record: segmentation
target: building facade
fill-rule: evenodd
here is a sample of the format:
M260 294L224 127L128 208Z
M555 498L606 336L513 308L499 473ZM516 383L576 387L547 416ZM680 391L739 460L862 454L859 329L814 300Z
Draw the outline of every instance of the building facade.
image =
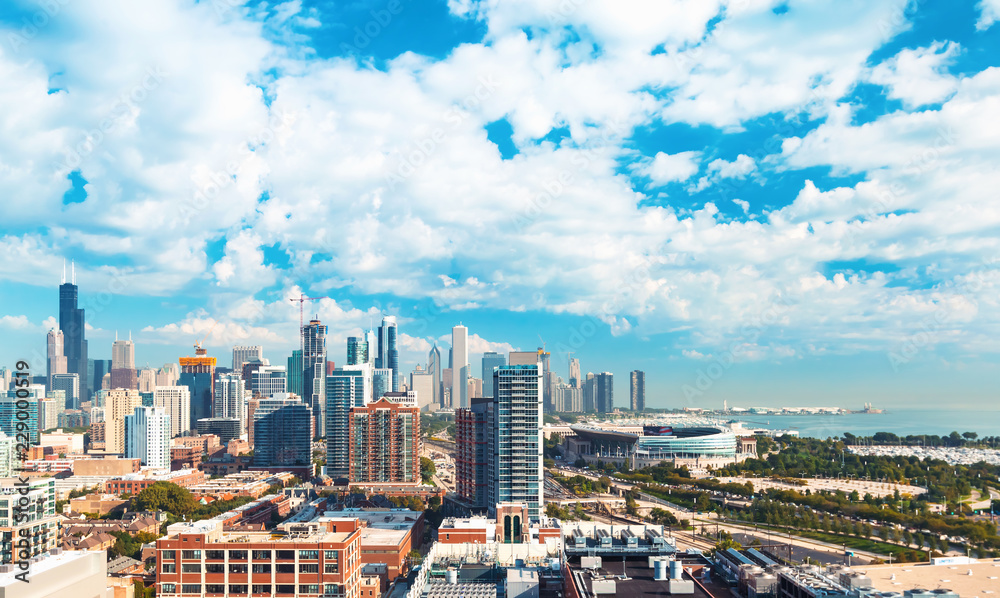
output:
M326 411L327 423L327 475L333 478L346 478L350 476L349 450L350 437L349 433L351 408L362 407L371 400L373 381L372 367L368 363L360 365L347 367L336 370L326 378L326 393L328 404Z
M32 478L24 482L15 477L0 479L0 562L7 563L18 562L23 556L22 550L26 550L30 558L41 554L58 546L59 536L59 517L55 512L56 495L55 490L55 479L50 477ZM19 545L19 540L28 540L28 547ZM26 506L22 506L24 497L28 498Z
M247 420L245 386L239 373L233 372L216 374L214 386L214 401L212 418L236 419L239 423L238 437L245 428Z
M326 436L324 416L326 408L325 393L326 362L327 358L326 341L327 327L318 320L312 320L302 328L302 391L301 396L304 403L309 406L316 417L312 431L312 436Z
M189 421L194 422L203 418L211 417L214 398L214 385L216 362L216 358L207 356L207 351L196 345L196 357L183 357L179 359L180 369L179 385L188 387L190 398L190 412Z
M254 467L269 468L286 468L293 469L311 467L311 425L312 409L300 400L289 398L269 398L259 400L254 413L254 452L252 463Z
M456 450L455 461L456 491L472 508L487 508L488 480L488 471L490 447L489 411L493 403L489 398L472 399L472 405L468 408L455 410L455 434Z
M260 362L263 362L262 346L234 346L232 350L232 371L237 372L242 372L243 365L250 361L255 359Z
M170 417L171 425L171 436L178 436L192 429L190 418L190 389L185 386L158 386L153 389L154 406L163 408Z
M78 307L78 288L75 282L75 269L70 283L65 282L65 277L59 288L59 329L63 335L63 348L67 366L67 373L76 373L79 378L79 387L84 400L88 400L90 396L88 390L92 388L89 382L88 371L88 348L85 336L85 310Z
M489 351L484 353L482 358L481 377L483 384L483 397L493 398L493 387L492 382L494 369L501 366L506 365L506 357L500 353Z
M392 370L392 374L390 378L392 382L392 387L388 390L398 391L398 376L396 375L399 371L397 340L397 325L395 316L384 316L378 331L378 352L374 366L377 369L382 368Z
M143 466L161 469L170 470L170 449L171 427L170 416L163 407L136 407L131 415L125 416L124 423L125 447L124 452L126 459L139 459Z
M349 476L351 482L366 483L419 484L421 480L420 467L420 412L417 406L394 402L390 394L365 406L351 408L349 434L350 441Z
M643 411L645 408L645 372L638 370L633 370L630 375L630 406L633 411Z
M369 348L367 340L361 337L352 337L347 338L347 361L346 365L357 365L369 362Z
M137 389L113 389L108 391L105 398L104 421L105 451L112 453L123 453L125 449L125 418L134 413L135 409L142 406L142 399Z

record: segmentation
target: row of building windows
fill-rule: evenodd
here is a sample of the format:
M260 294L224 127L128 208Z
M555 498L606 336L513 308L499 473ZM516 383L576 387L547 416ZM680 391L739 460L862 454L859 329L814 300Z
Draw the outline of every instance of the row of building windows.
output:
M180 594L203 595L225 594L236 595L246 595L252 587L252 593L259 595L320 595L320 584L280 584L273 586L269 584L253 584L252 586L244 584L231 584L227 586L223 584L205 584L203 588L202 584L180 584ZM323 594L327 596L342 596L341 588L338 584L323 584ZM161 588L161 594L173 594L178 593L177 584L169 583L162 583Z
M273 552L276 560L296 560L296 550L252 550L252 560L262 560L271 561ZM248 550L206 550L205 555L206 560L224 560L228 551L228 560L236 560L243 561L247 560ZM319 550L297 550L298 560L319 560ZM202 550L181 550L181 560L202 560ZM176 550L161 550L161 557L163 561L175 560L176 556ZM324 559L328 561L334 561L338 559L337 550L324 550Z

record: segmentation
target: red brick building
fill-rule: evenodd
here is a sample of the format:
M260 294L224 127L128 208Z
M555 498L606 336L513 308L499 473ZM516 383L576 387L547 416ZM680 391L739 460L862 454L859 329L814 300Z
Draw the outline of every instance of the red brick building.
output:
M154 483L163 481L173 483L183 487L189 487L204 482L206 478L203 472L195 469L185 469L171 472L167 474L157 475L147 477L140 474L133 474L105 481L105 492L120 495L127 493L133 495L137 494Z
M418 407L405 406L384 397L363 407L355 407L351 409L349 424L350 468L349 478L352 483L405 484L419 485L421 481L420 468L420 411Z
M157 540L156 595L163 598L195 596L286 596L319 597L325 594L351 598L360 598L360 546L361 532L358 522L340 522L335 526L315 522L295 525L283 536L276 536L269 532L224 532L222 522L216 519L196 522L173 524L168 529L167 536Z

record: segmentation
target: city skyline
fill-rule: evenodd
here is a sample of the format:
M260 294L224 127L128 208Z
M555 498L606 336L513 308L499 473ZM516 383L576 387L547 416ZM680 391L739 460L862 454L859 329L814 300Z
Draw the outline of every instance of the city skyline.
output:
M995 400L1000 312L996 244L997 133L999 9L992 0L954 5L938 0L844 5L833 1L675 4L540 3L518 9L476 1L407 4L393 14L380 5L334 6L307 0L271 8L154 3L149 8L68 3L28 36L21 27L42 9L35 3L10 2L0 9L0 62L14 90L0 105L11 118L0 148L14 175L1 178L0 247L11 260L0 272L0 367L28 358L34 375L46 374L48 331L62 329L67 371L79 373L79 393L88 394L86 359L110 359L115 330L132 330L136 368L174 363L198 342L225 365L234 346L261 345L272 364L283 364L299 344L297 298L328 295L303 306L326 325L329 360L346 364L346 337L364 338L386 315L397 318L398 374L409 375L435 344L447 350L453 325L466 325L471 376L483 352L531 351L545 345L556 374L568 381L568 358L580 358L581 374L612 372L616 407L628 406L630 371L646 371L646 404L652 408L745 405L809 405L984 408ZM80 286L60 303L53 294L61 279ZM766 49L746 40L771 39Z

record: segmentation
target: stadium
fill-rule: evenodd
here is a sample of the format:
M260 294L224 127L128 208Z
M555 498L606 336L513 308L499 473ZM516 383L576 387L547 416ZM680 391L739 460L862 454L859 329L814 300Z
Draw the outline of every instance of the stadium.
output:
M632 468L641 468L665 462L698 470L723 467L744 458L755 451L755 441L738 437L731 429L721 426L678 427L674 426L630 426L626 429L612 429L578 425L569 427L573 434L564 440L568 461L572 462L581 457L592 464L598 461L620 464L627 461Z

